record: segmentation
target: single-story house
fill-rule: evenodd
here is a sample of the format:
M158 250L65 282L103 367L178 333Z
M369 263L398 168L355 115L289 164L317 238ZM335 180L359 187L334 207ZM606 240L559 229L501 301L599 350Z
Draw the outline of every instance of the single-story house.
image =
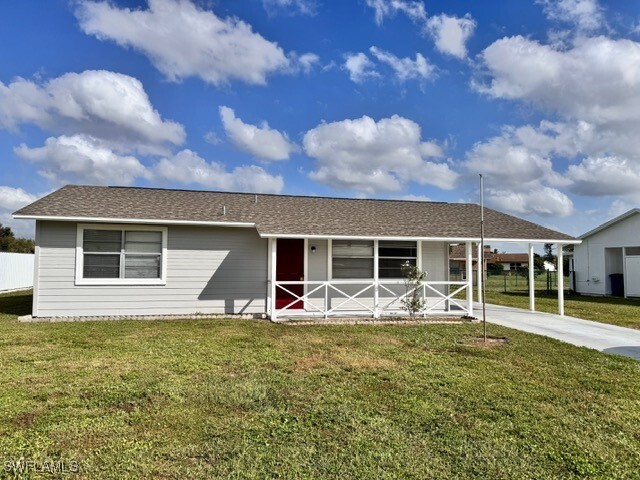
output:
M495 255L494 256L493 261L498 264L502 264L504 272L509 273L514 273L528 266L528 257L527 253L500 253Z
M449 263L450 275L458 278L466 279L466 246L463 244L451 246L449 256ZM484 245L484 254L483 258L485 263L485 268L491 261L492 253L490 245ZM478 250L474 249L472 252L472 272L476 275L478 267Z
M122 187L70 186L63 187L14 213L14 218L36 220L36 246L33 317L126 316L168 314L242 314L265 315L273 320L297 315L326 317L363 314L377 316L403 313L401 302L406 292L400 268L406 261L429 273L419 290L426 301L424 315L449 313L473 315L471 259L473 247L480 242L480 208L477 204L337 198ZM494 210L485 209L485 231L488 242L529 242L531 263L534 243L578 244L578 239ZM464 243L469 263L466 281L449 280L449 244ZM459 292L467 292L465 301L455 297Z
M573 258L572 280L574 287L578 293L594 295L607 295L640 297L640 208L635 208L611 220L580 236L582 243L574 247Z
M489 265L497 264L501 264L505 273L514 273L520 271L528 266L528 253L500 253L492 251L490 245L484 245L484 269L486 270ZM464 280L466 277L466 268L465 245L456 245L451 248L450 255L450 271L452 275L460 275ZM477 274L478 264L478 251L474 250L472 257L472 271Z

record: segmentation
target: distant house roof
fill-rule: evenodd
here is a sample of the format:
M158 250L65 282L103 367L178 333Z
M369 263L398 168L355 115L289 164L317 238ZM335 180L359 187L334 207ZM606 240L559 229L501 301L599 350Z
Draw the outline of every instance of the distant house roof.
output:
M493 255L493 259L494 263L517 263L528 262L528 253L500 253Z
M74 186L68 185L15 212L14 217L36 219L141 223L198 224L237 226L254 226L262 237L290 236L309 237L412 238L477 240L480 235L480 208L477 204L361 199L238 193L129 187ZM485 208L485 235L487 239L579 242L575 238L516 217Z
M484 258L488 264L495 263L512 263L528 262L528 253L495 253L489 250L485 246L485 251ZM457 245L452 248L449 256L451 260L466 260L465 245ZM472 259L477 261L477 249L473 248L472 251Z
M630 210L619 216L612 219L585 233L578 238L584 239L597 233L619 222L636 214L640 213L640 208L635 208Z

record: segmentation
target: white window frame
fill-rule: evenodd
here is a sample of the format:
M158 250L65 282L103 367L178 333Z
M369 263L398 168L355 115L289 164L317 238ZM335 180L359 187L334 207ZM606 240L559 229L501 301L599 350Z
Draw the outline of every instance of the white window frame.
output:
M360 280L364 281L369 280L373 280L376 276L376 267L375 260L378 255L376 245L377 247L377 242L374 240L366 240L352 239L347 238L343 239L336 239L337 242L344 241L348 242L355 241L364 241L372 243L373 250L373 254L371 257L367 256L358 256L340 257L342 256L335 257L334 250L334 242L332 242L331 249L329 253L331 257L331 270L328 274L330 279L345 280ZM339 277L337 278L333 276L334 260L336 258L360 258L367 259L371 258L373 265L372 271L373 275L372 277L360 277L356 278L348 277Z
M166 285L167 265L167 243L168 227L128 224L101 224L77 224L76 254L75 285ZM83 278L84 262L84 251L83 246L85 230L119 230L123 232L130 231L150 231L161 232L162 236L161 263L161 277L156 279L150 278ZM119 266L122 270L123 265ZM122 250L120 254L122 257Z
M404 242L411 242L415 243L416 253L416 257L400 257L380 256L380 244L384 240L373 240L373 268L373 276L366 278L344 278L340 277L339 280L378 280L378 279L390 281L401 280L402 277L395 278L387 277L383 278L379 276L380 270L379 259L404 259L406 260L415 259L416 265L420 268L419 263L421 263L421 254L420 250L421 246L420 242L416 240L401 240ZM334 258L333 245L333 240L329 240L331 248L328 248L328 278L333 280L333 263ZM357 240L359 239L335 239L338 240ZM360 257L349 257L352 258L370 258L362 256Z

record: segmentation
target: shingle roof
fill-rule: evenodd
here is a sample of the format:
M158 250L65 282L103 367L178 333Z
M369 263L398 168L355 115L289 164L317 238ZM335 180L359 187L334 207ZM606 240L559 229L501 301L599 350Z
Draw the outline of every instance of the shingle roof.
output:
M480 232L479 220L480 208L477 204L339 198L239 193L130 187L73 186L68 185L15 212L15 216L42 217L57 217L117 219L144 219L162 222L239 222L254 223L260 235L339 236L431 238L479 238ZM573 237L543 227L534 223L493 210L485 208L485 237L497 239L564 240L573 241Z

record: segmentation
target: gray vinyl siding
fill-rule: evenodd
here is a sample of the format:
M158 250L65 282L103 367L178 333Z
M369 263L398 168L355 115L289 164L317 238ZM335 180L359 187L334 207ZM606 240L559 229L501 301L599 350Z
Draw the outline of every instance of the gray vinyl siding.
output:
M449 244L442 242L422 242L422 269L428 273L424 281L449 281L449 267L448 263L449 253ZM448 293L448 286L444 285L435 288L442 293ZM429 291L426 296L441 298L434 291Z
M38 251L37 293L34 302L34 315L42 317L59 316L130 315L214 313L259 314L266 312L267 240L261 239L255 229L187 226L169 226L167 244L167 272L166 285L148 286L75 285L75 254L77 230L77 223L40 221L37 225Z

